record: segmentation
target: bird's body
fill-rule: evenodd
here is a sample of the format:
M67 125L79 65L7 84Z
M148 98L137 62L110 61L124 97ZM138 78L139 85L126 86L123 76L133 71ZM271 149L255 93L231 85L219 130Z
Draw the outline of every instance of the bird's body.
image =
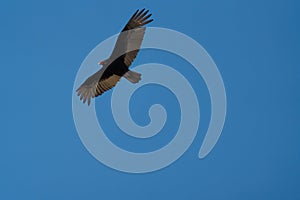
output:
M88 78L77 90L78 95L84 104L87 100L89 106L90 105L91 99L98 96L102 94L116 85L119 80L124 77L128 80L133 83L137 83L141 78L141 74L130 70L129 67L137 55L143 39L145 32L145 27L142 27L154 20L153 19L147 20L152 14L147 15L148 11L142 10L137 10L125 26L119 36L114 49L110 57L103 61L98 63L104 66L97 72Z

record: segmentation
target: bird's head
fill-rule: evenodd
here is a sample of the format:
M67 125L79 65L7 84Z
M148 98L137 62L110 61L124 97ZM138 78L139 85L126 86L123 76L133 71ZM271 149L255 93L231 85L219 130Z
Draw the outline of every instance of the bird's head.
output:
M104 60L98 62L99 65L103 65L103 66L108 64L108 59Z

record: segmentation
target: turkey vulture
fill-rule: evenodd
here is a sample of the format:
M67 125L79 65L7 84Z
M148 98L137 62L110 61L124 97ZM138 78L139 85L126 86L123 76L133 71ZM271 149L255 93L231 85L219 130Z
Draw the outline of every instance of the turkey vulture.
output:
M133 83L137 83L141 78L141 74L133 71L129 70L129 66L130 66L137 55L143 39L145 31L145 25L153 21L153 19L149 19L152 14L148 14L149 10L142 9L135 12L129 20L118 37L118 38L113 51L109 58L97 64L102 65L101 69L91 76L76 90L77 94L85 104L86 100L89 106L91 102L91 98L94 98L102 94L106 91L114 87L123 76L128 80Z

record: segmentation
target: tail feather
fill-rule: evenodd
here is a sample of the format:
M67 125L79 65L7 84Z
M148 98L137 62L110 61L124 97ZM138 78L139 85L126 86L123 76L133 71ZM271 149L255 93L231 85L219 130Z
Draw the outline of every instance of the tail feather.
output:
M124 77L128 80L133 83L138 83L141 79L141 75L140 73L129 70L129 71L124 74Z

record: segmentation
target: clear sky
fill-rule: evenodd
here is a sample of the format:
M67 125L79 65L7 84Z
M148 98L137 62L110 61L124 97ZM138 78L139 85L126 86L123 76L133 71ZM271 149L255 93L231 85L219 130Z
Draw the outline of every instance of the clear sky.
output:
M67 0L39 1L35 0L21 1L13 1L0 2L1 38L1 128L0 199L6 199L55 200L66 199L219 199L300 199L300 104L299 86L300 82L299 54L300 50L299 0L230 0L168 1L148 0L73 1ZM91 156L80 141L72 118L72 91L76 73L87 54L98 44L109 36L118 33L135 10L144 7L150 9L153 14L154 21L151 26L170 28L185 33L200 43L212 57L220 70L226 88L228 105L226 122L220 139L211 153L204 160L199 160L197 155L210 119L210 107L208 91L201 77L193 76L194 72L186 62L172 54L150 50L142 50L133 65L154 62L166 64L179 70L193 82L201 103L201 119L200 128L193 144L179 160L168 167L152 173L144 174L128 174L108 168ZM167 89L153 85L145 88L134 95L134 103L131 107L132 114L137 123L145 125L150 121L146 114L149 106L154 103L162 103L170 114L165 128L161 137L155 137L146 142L131 140L119 131L113 121L109 107L111 92L96 100L97 112L100 123L110 131L109 138L120 146L132 151L142 152L156 149L167 143L177 129L180 117L177 100Z

